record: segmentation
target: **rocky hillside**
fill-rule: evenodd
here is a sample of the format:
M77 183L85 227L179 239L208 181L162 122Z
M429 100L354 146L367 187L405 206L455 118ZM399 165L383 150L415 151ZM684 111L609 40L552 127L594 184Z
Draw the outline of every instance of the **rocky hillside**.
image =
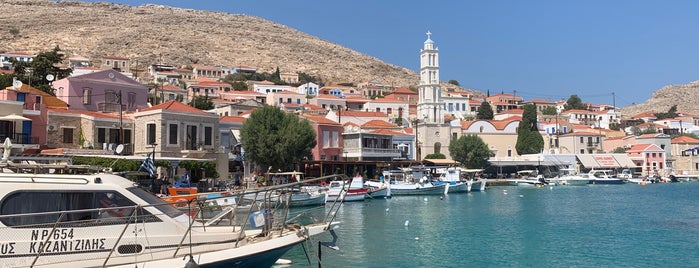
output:
M96 60L103 56L118 56L131 58L139 69L150 63L161 62L178 65L201 63L230 66L245 65L255 67L260 71L273 72L278 66L281 71L302 72L321 77L326 83L341 82L355 83L370 80L406 87L417 84L419 77L414 71L387 63L380 60L286 26L253 16L167 7L158 5L147 5L136 7L103 3L86 3L73 1L24 0L1 0L0 5L3 14L0 19L0 51L27 51L36 52L48 50L57 45L71 56L78 55ZM414 57L417 65L418 54L405 57Z
M652 94L651 98L642 103L622 108L622 114L625 116L632 116L644 111L663 112L667 112L673 105L677 105L677 110L680 112L689 113L695 115L699 115L699 106L697 106L697 101L699 101L699 81L695 81L688 84L680 85L671 85L663 87Z

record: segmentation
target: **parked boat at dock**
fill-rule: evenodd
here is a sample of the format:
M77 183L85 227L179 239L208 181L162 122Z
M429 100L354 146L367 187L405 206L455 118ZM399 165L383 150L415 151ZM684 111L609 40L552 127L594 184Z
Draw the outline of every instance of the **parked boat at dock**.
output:
M195 262L200 267L271 267L286 251L316 235L327 232L339 224L333 221L335 212L329 211L322 220L304 219L305 225L287 221L289 214L288 206L252 210L243 216L225 211L231 217L219 217L203 222L197 221L172 205L139 187L131 181L113 174L71 174L65 175L43 174L0 173L0 231L4 244L11 245L12 250L0 256L2 267L135 267L193 267L187 262ZM269 186L258 191L271 191L277 189Z

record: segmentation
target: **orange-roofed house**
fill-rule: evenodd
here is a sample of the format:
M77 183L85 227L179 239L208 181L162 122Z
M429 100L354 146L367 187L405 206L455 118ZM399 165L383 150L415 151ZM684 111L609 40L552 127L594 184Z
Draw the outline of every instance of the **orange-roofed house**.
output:
M240 116L247 111L253 110L264 106L265 105L255 100L245 99L239 99L241 100L233 101L229 102L218 105L212 110L221 117L228 116Z
M209 78L217 80L223 78L227 75L231 73L231 69L229 68L217 66L202 64L192 64L192 70L195 79L198 78Z
M632 119L640 119L644 121L645 122L652 122L656 120L657 118L653 112L649 111L645 111L643 112L642 112L633 116L632 115Z
M159 98L161 102L165 102L173 100L182 101L183 101L187 98L188 92L186 89L181 88L181 87L169 84L164 84L158 91Z
M23 83L20 87L8 87L0 91L0 100L2 100L2 105L0 105L0 140L4 140L9 137L15 148L37 149L41 146L45 146L47 138L48 112L48 108L67 109L66 103L49 94Z
M53 82L52 86L57 97L68 104L71 110L81 110L97 112L119 112L121 107L121 112L131 112L148 107L147 105L148 93L148 88L134 79L128 77L117 71L109 69L97 72L76 76L66 78Z
M268 96L266 104L272 106L278 106L283 107L287 110L299 110L302 105L306 103L306 97L305 95L290 91L281 91L267 94Z
M653 175L668 175L667 169L669 168L666 164L667 162L665 150L654 144L645 144L643 143L634 145L629 149L626 152L629 157L637 166L641 168L642 175L646 176Z
M372 120L381 120L389 123L389 117L385 113L377 112L370 112L347 110L330 110L326 116L329 119L339 123L343 125L348 122L353 123L357 125L361 125Z
M591 126L595 125L598 121L596 113L586 110L578 110L572 109L570 110L564 111L560 113L560 116L564 118L571 123L576 124L582 124L586 125Z
M469 105L471 100L469 97L463 96L459 94L454 94L448 93L450 94L443 95L441 98L445 105L445 110L446 108L445 114L450 115L455 118L459 119L463 119L468 116L475 116L476 112L471 110Z
M699 174L699 140L688 136L680 136L671 140L672 152L672 157L673 161L672 166L673 170L678 174L689 175L695 175Z
M28 63L32 62L36 54L28 52L10 51L11 52L6 52L0 53L0 69L11 70L13 69L12 62L11 64L10 59L14 59L15 61Z
M267 94L265 94L253 91L230 91L228 92L223 92L219 93L219 99L224 101L235 102L242 100L252 100L256 101L260 103L266 103L267 99Z
M313 160L322 160L347 161L343 152L343 146L344 142L342 133L344 128L338 123L321 116L306 115L301 117L308 120L316 133L316 146L311 149Z
M654 133L650 134L644 134L636 137L636 144L654 144L666 151L665 152L666 158L670 161L672 161L671 148L671 138L669 135L661 133Z
M353 123L348 123L343 126L345 131L342 135L344 140L344 152L346 152L348 160L355 161L391 161L405 156L399 148L398 143L394 142L394 136L401 128L397 126L396 130L385 129L385 127L395 126L382 120L378 120L365 123L358 127Z
M309 103L320 107L324 109L336 110L339 109L347 109L346 99L337 97L338 96L327 94L318 94L315 98L309 99Z
M490 103L494 113L500 113L500 112L512 109L519 109L521 105L522 101L522 97L511 94L502 93L500 94L496 94L485 98L486 101Z
M368 102L364 106L364 111L371 112L376 112L385 113L387 117L389 117L391 122L396 122L404 120L407 122L400 124L406 125L409 118L408 114L409 106L408 102L392 97L385 97L383 98L377 98Z
M636 136L630 135L626 136L608 137L603 140L603 150L606 152L613 152L615 149L620 148L627 149L637 143L636 140Z
M154 150L157 157L180 157L203 158L215 158L217 149L220 143L219 138L219 115L209 113L176 101L170 101L145 109L133 114L136 127L134 143L135 147L135 154L144 154ZM155 143L155 149L152 148Z
M214 99L219 98L219 94L224 92L228 92L232 91L232 86L226 82L222 82L212 78L204 77L198 77L189 81L187 87L188 95L188 100L192 100L194 97L201 96L207 96Z

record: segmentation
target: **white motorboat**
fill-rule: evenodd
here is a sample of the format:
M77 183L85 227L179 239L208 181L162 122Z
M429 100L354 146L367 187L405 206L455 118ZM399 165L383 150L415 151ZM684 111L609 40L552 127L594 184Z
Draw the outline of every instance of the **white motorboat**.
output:
M331 181L328 187L326 199L330 201L340 198L339 199L345 202L360 201L364 200L369 189L364 187L362 180L358 180L355 176L349 183L345 180L341 180Z
M72 174L68 175L42 174L0 173L0 232L3 251L0 255L1 267L193 267L187 262L195 262L200 267L270 267L288 250L312 237L333 229L340 223L333 221L335 211L329 211L325 218L314 222L309 217L302 222L313 222L303 225L286 221L289 212L288 207L265 208L242 215L225 211L205 222L197 221L172 205L140 188L133 182L114 174ZM271 187L262 190L275 190Z
M622 179L620 179L613 176L613 171L609 170L598 170L592 169L594 170L590 170L586 176L589 179L588 184L623 184L626 182Z

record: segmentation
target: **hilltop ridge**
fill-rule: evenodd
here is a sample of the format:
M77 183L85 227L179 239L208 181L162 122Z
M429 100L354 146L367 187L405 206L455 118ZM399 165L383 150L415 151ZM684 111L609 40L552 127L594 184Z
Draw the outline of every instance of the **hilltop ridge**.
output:
M273 72L278 66L282 72L302 72L323 78L326 83L357 82L375 80L385 84L406 87L417 84L419 77L417 73L409 69L391 64L289 27L254 16L188 9L149 4L136 7L107 3L89 3L72 1L23 0L9 0L0 2L0 7L4 14L0 21L4 25L9 25L9 29L0 31L0 51L28 51L37 52L51 49L57 45L70 55L78 55L95 60L105 56L129 57L138 68L144 68L145 64L159 62L177 65L201 63L234 67L242 65L254 67L260 71ZM405 55L415 57L418 63L418 55Z

